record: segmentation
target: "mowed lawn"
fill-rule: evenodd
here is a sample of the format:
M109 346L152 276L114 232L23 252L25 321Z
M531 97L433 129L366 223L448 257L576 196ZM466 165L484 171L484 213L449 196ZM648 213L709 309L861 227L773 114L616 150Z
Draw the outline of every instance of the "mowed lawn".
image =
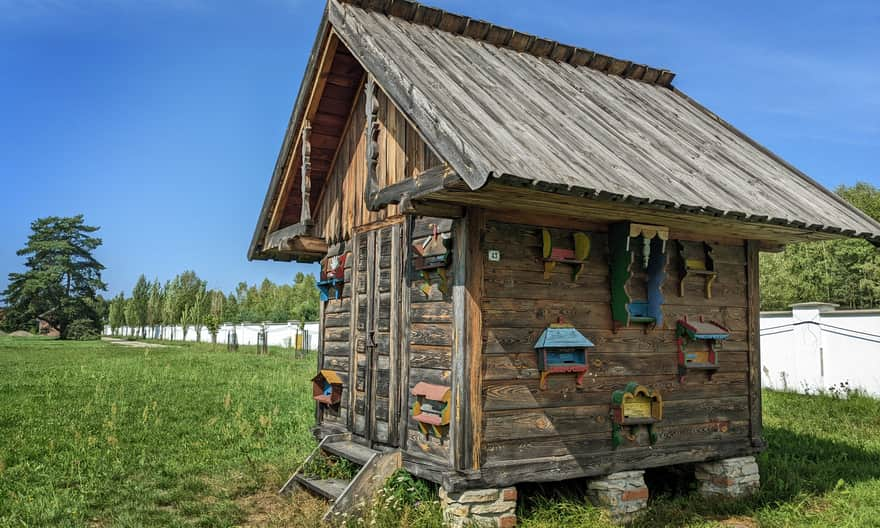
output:
M315 526L323 504L307 496L281 500L273 493L314 444L310 431L314 418L309 382L315 363L314 355L299 359L278 349L263 357L244 347L235 355L209 345L188 345L154 349L129 348L100 342L78 343L0 336L0 526ZM880 402L862 396L846 400L765 392L765 437L771 447L759 457L763 484L761 494L751 499L727 502L705 501L688 492L693 484L668 472L647 475L656 499L635 526L771 526L880 526ZM520 527L610 526L601 513L584 502L582 481L558 486L521 486ZM396 509L393 515L375 513L372 526L438 526L437 505L424 500L432 495L403 482L378 510Z
M309 430L315 419L307 380L313 375L315 356L295 360L289 355L258 356L253 353L228 354L224 347L197 346L139 349L99 342L69 342L0 337L0 526L230 526L246 519L247 511L240 498L275 486L292 465L303 458L314 443Z

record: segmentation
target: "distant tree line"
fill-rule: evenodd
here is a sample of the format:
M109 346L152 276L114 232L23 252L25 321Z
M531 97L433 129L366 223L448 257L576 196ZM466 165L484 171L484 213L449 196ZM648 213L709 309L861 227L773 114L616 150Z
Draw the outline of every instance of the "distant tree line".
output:
M788 245L782 253L766 253L761 255L761 307L765 310L785 310L793 303L814 301L835 303L849 309L861 309L880 308L880 251L865 240L843 239ZM835 191L843 198L876 220L880 221L880 189L867 183L858 183L851 187L841 186Z
M308 321L317 320L319 296L314 276L301 273L296 274L293 284L276 284L266 279L258 286L240 282L233 292L226 293L216 289L209 289L206 281L199 278L195 271L186 271L163 283L158 280L148 281L144 274L140 276L128 297L121 293L109 301L108 323L113 333L117 333L123 327L139 329L140 334L146 338L148 328L167 326L182 326L184 340L191 327L199 340L203 329L207 329L215 341L221 323Z

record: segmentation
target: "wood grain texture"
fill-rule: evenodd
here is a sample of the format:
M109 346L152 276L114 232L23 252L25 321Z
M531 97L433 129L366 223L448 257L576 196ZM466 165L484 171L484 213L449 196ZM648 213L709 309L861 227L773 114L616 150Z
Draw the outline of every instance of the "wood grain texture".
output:
M398 400L402 404L397 418L398 446L405 452L408 446L408 433L407 429L409 421L410 407L408 403L410 394L410 377L409 368L412 363L411 358L412 348L408 340L410 326L412 318L409 277L410 273L410 255L409 242L413 228L414 218L409 217L402 224L400 258L399 264L401 271L400 277L398 281L400 294L400 324L398 328L398 340L400 344L400 353L398 359L399 378L398 387Z
M763 449L766 445L763 439L762 408L760 346L760 298L759 275L759 247L755 241L748 241L746 247L747 271L747 289L749 297L748 320L749 351L748 360L749 386L750 436L753 447Z
M413 245L433 233L434 225L440 233L450 233L454 223L444 218L414 216L410 218L407 247L407 269L404 282L409 302L407 329L408 352L407 357L407 369L408 388L403 400L407 402L406 411L406 428L408 432L406 437L405 452L429 457L436 464L446 467L452 467L452 441L454 423L450 428L449 436L441 441L433 437L426 438L418 431L418 424L408 415L414 401L408 390L421 381L439 385L452 386L454 335L452 286L459 271L454 269L455 255L453 259L453 269L447 270L448 285L447 294L440 292L437 278L432 277L428 296L422 291L423 277L412 270ZM458 243L453 237L453 247Z
M472 435L471 410L469 396L470 369L468 356L471 352L468 345L469 334L468 323L470 295L467 289L468 263L469 226L472 216L466 212L466 216L455 224L453 230L453 238L455 242L452 265L454 269L454 279L451 286L453 303L452 346L451 412L450 433L452 448L450 455L450 464L455 469L466 469L472 465Z
M378 223L390 218L395 222L399 221L397 207L393 206L377 211L370 211L364 200L365 187L368 181L367 174L366 114L364 90L360 90L351 108L344 134L334 155L332 166L315 207L316 234L332 244L342 240L348 240L356 229L372 229L378 227ZM380 193L385 187L398 184L413 174L419 174L440 164L436 156L425 154L430 150L419 134L381 90L377 90L376 97L378 107L377 124L380 132L377 139L376 192Z
M642 223L665 225L683 234L682 238L691 240L731 238L740 240L749 238L770 243L786 244L795 241L820 240L840 238L841 234L775 223L752 220L744 221L740 218L719 214L695 214L680 208L656 206L647 207L639 206L637 201L626 200L620 196L609 196L604 199L582 192L551 192L550 188L532 185L525 181L514 182L499 179L490 181L478 191L469 193L448 190L431 194L425 198L444 201L456 205L476 205L492 209L502 203L505 209L516 208L522 218L527 218L534 214L538 216L556 215L579 217L586 222L632 221Z
M461 460L458 467L465 469L479 469L481 465L481 447L483 443L482 388L483 315L482 311L483 289L485 285L482 252L482 238L485 227L485 216L480 208L468 208L466 215L466 228L463 233L467 238L463 253L466 264L465 291L465 318L464 333L466 337L465 346L466 361L464 367L466 393L465 395L468 412L466 418L468 437L465 449L470 448L471 452Z
M718 297L708 300L699 284L685 290L685 296L680 298L676 281L669 281L661 288L668 302L662 306L664 322L651 332L635 327L611 331L610 288L608 268L608 243L604 225L595 225L591 235L591 252L582 275L574 281L569 270L556 270L544 280L542 253L542 226L506 223L490 220L486 224L480 250L473 254L484 266L482 356L483 467L502 467L524 457L563 456L620 458L620 453L611 449L610 394L633 380L660 391L669 410L657 427L663 447L671 450L679 445L744 442L750 446L750 326L745 243L734 241L718 245ZM545 390L541 390L534 344L546 327L560 317L573 324L596 345L586 351L589 369L580 388L575 385L575 374L551 374ZM703 316L719 321L732 331L720 351L720 367L710 380L707 372L691 372L683 383L679 383L675 329L678 318ZM551 237L560 242L571 239L573 230L551 228ZM676 268L680 258L673 244L668 244L666 253L670 268ZM500 249L502 256L499 262L488 262L487 250ZM652 450L650 442L635 442L626 449Z
M450 31L439 31L378 12L332 3L328 15L341 38L439 153L474 190L483 186L491 175L520 177L524 183L595 194L601 191L638 204L676 207L734 218L775 219L787 226L830 226L874 237L880 236L880 226L680 92L613 75L615 66L626 62L590 60L588 68L521 53L512 36L509 49L487 44ZM647 67L621 69L621 75L647 74ZM666 81L669 75L655 71L649 78Z

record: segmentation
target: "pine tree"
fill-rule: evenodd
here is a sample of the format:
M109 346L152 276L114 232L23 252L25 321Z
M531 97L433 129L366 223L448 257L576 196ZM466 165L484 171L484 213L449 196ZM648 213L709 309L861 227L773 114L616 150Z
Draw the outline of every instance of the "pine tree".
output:
M23 273L9 273L9 287L2 293L9 307L3 324L9 329L20 329L32 327L36 318L41 316L61 331L62 337L66 337L66 328L76 320L91 321L95 330L100 331L101 321L96 309L98 292L107 289L100 276L105 267L94 258L93 253L103 243L100 238L91 235L100 229L85 224L83 214L72 217L49 217L38 219L31 224L32 231L24 248L18 251L17 255L27 257L25 264L27 270Z

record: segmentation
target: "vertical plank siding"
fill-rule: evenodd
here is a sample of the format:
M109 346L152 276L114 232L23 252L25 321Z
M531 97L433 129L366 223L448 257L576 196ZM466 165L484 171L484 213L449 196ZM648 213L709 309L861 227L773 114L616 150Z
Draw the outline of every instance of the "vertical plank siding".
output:
M760 347L760 302L759 279L759 247L757 241L749 240L746 246L747 272L747 291L749 296L748 315L748 328L749 350L748 362L749 376L749 393L750 433L752 445L757 448L763 448L765 444L763 439L762 416L761 374Z
M350 239L355 229L399 214L398 208L394 205L375 213L366 209L363 198L366 181L366 140L364 132L366 121L364 105L365 98L361 90L351 111L346 129L338 148L326 183L323 188L314 214L317 236L326 239L329 244ZM418 174L441 163L418 133L380 89L378 94L380 131L379 142L379 162L377 168L377 177L380 187L393 184Z
M747 262L744 245L719 245L713 254L719 274L710 300L705 298L702 281L686 282L685 297L679 297L679 256L674 243L667 244L669 275L662 286L664 321L662 327L647 332L640 324L612 333L611 322L607 235L598 229L591 234L592 246L585 272L573 283L571 266L559 264L548 281L543 278L541 227L491 221L491 214L482 239L481 251L473 256L482 260L483 275L482 302L483 332L482 391L483 463L496 466L522 459L572 455L580 459L613 458L652 448L646 438L636 436L636 440L612 450L609 411L611 393L633 380L661 391L665 403L664 418L655 428L659 436L657 447L670 448L733 442L748 443L754 418L754 396L749 392L752 341ZM550 375L547 390L539 390L537 360L533 345L545 328L560 316L574 325L597 345L588 351L589 369L582 388L577 388L572 375ZM684 384L678 382L676 320L686 315L716 320L730 329L731 335L721 349L721 366L710 382L707 372L689 372ZM554 240L570 243L572 231L551 229ZM493 249L501 251L501 262L488 262L487 252Z
M318 412L319 423L342 427L383 444L398 445L411 440L415 449L429 453L449 452L418 437L418 427L409 419L410 389L420 380L448 384L451 359L451 306L435 287L428 297L418 290L419 278L411 280L404 275L410 254L407 230L402 222L386 225L399 215L395 206L378 212L368 211L364 203L366 179L365 96L361 89L348 116L346 127L315 210L316 234L332 244L342 241L350 253L346 268L346 284L341 299L327 301L323 308L321 366L338 371L345 383L342 403L338 409L326 409ZM377 178L381 187L396 183L442 163L404 116L380 90L378 95L380 133ZM423 235L433 219L419 219L411 224ZM418 297L413 314L401 312L414 294ZM373 330L375 350L368 349L366 340ZM442 324L435 332L430 325L441 320Z

